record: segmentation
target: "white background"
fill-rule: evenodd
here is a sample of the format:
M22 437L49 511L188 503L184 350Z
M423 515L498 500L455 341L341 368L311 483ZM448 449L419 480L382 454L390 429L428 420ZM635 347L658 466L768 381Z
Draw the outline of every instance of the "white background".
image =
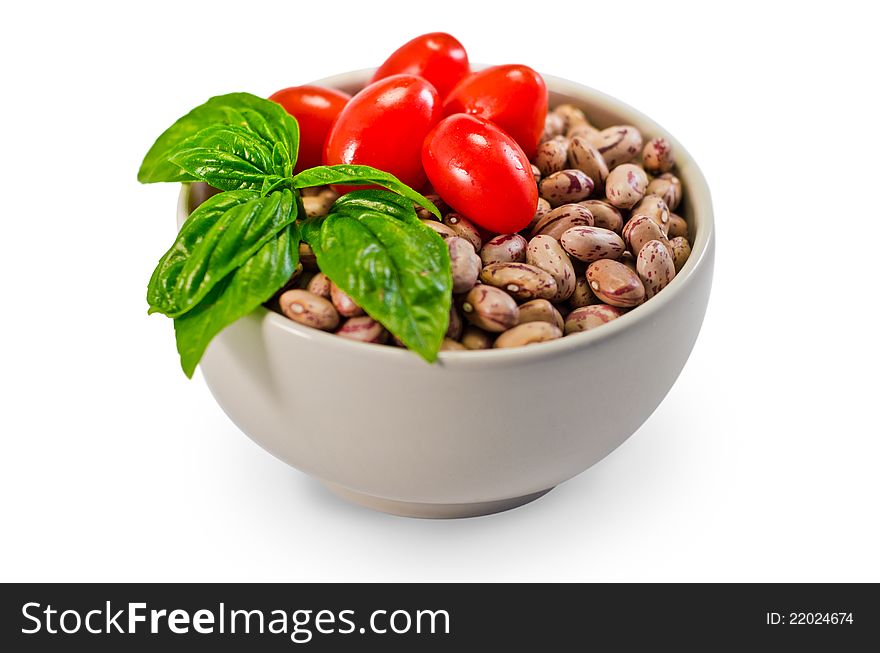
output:
M880 581L878 317L878 245L877 20L864 3L627 3L347 2L321 2L17 3L3 10L2 52L2 234L0 240L2 415L0 419L0 580L475 580L765 580ZM408 38L436 29L455 33L477 62L518 62L601 89L644 111L677 135L700 163L713 190L718 228L717 276L703 331L685 371L661 407L632 438L609 458L532 504L509 513L462 521L407 520L348 506L307 477L272 458L239 432L215 404L200 377L188 382L178 368L170 321L146 314L144 288L156 260L173 239L176 186L138 186L135 171L154 138L175 119L213 94L241 90L262 94L353 68L376 65Z

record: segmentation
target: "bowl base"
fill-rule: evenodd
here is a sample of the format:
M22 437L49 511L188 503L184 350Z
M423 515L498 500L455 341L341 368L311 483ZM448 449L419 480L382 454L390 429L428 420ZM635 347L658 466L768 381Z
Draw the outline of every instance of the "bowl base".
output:
M440 503L421 503L400 501L382 498L357 492L335 484L325 482L324 485L337 496L352 503L378 511L399 516L430 519L450 519L482 516L505 511L527 504L541 497L553 489L552 487L535 493L512 498L485 502L444 504Z

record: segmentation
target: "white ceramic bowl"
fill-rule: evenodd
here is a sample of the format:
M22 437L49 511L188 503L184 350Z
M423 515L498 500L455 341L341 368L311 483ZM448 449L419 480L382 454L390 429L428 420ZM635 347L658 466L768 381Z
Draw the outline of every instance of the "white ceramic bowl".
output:
M581 106L596 125L635 124L647 136L661 135L672 142L684 191L683 211L695 236L692 254L685 267L662 293L622 317L596 330L518 349L442 353L433 366L404 349L354 342L302 326L262 308L226 328L210 345L200 367L218 403L237 426L271 454L320 480L344 499L385 512L418 517L460 517L482 515L522 505L590 467L618 447L651 415L674 383L691 352L702 323L710 291L714 256L713 211L705 179L688 152L660 126L621 102L582 85L546 76L552 106L565 101ZM372 71L362 70L325 79L315 83L354 92L366 82ZM179 221L187 217L188 189L185 185L179 207Z

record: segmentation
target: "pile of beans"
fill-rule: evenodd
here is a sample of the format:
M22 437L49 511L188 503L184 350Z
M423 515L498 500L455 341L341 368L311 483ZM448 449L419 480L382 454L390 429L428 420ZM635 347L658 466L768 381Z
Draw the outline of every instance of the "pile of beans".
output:
M428 195L444 216L440 222L423 209L418 212L423 222L441 235L448 245L452 267L454 301L442 350L468 350L517 347L550 340L602 326L661 292L685 263L691 251L687 221L675 212L682 201L682 185L672 171L675 165L671 145L661 137L644 142L642 134L634 126L620 125L601 130L591 125L582 110L565 103L547 114L544 133L531 167L541 195L531 225L520 233L495 235L484 241L484 234L465 217L451 210L438 195ZM301 245L301 268L278 298L278 310L296 322L355 340L403 346L319 271L308 245ZM326 188L304 192L303 205L309 215L324 215L337 197L332 189Z

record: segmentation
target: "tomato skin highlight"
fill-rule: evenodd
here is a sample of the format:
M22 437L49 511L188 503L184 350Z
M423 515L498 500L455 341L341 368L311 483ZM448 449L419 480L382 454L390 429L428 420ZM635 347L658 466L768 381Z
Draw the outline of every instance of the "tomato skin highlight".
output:
M334 121L350 99L350 95L337 90L307 85L281 89L267 98L282 105L298 121L300 133L299 153L293 174L322 164L324 144Z
M416 37L399 48L378 68L371 81L371 83L395 74L410 74L423 77L435 87L441 99L445 97L459 81L471 73L466 51L460 42L449 34L441 32L433 32Z
M402 74L391 76L370 84L353 97L339 115L330 131L324 150L323 162L328 165L341 164L354 164L369 165L394 175L404 183L414 188L422 187L426 180L421 160L421 147L426 135L442 116L441 104L436 89L426 80L415 75Z
M473 73L459 82L446 98L444 105L444 115L464 113L480 117L492 122L513 137L522 148L528 157L534 156L541 136L548 107L548 92L543 78L536 71L525 65L511 64L490 67Z
M426 174L437 194L455 210L485 229L495 233L514 233L528 226L536 211L538 192L528 158L514 139L493 124L481 118L464 114L455 114L443 119L426 137L422 150L422 160Z

